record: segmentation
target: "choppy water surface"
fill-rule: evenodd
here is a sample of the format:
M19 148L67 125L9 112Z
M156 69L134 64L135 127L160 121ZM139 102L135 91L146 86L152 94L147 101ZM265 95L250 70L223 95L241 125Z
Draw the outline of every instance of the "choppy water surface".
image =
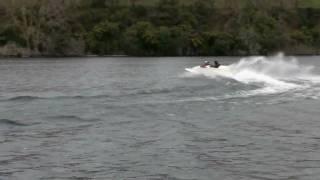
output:
M307 57L289 58L280 56L275 57L229 58L219 58L222 64L227 64L232 70L232 74L224 75L212 73L186 73L183 69L195 66L203 61L198 58L101 58L0 60L0 179L121 179L156 179L189 180L193 179L208 180L216 179L239 180L269 179L308 180L320 180L320 74L320 57Z

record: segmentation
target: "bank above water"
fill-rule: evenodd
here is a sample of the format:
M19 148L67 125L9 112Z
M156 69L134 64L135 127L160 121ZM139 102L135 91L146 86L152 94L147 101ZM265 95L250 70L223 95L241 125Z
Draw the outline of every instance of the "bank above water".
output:
M320 52L319 51L307 52L294 52L286 53L281 51L281 52L266 54L241 54L221 55L213 55L215 54L207 55L157 55L152 56L148 55L82 55L84 54L76 55L41 55L19 54L11 55L13 54L4 55L0 55L0 60L6 58L22 58L20 59L27 58L41 58L39 59L46 58L95 58L93 57L101 58L106 57L104 58L118 57L116 58L127 57L155 57L202 57L200 56L209 57L234 57L255 56L268 56L272 55L279 54L279 53L284 54L287 56L319 56Z
M312 8L318 7L316 3L301 4L300 1L284 0L256 1L252 0L234 1L230 3L219 4L214 0L192 0L187 3L177 0L168 0L150 1L147 5L145 1L130 1L131 3L124 5L119 1L96 0L92 1L82 0L71 0L67 2L63 0L35 1L22 1L18 4L13 1L0 1L0 56L22 57L49 56L82 56L90 54L104 55L117 54L124 54L130 56L204 56L262 55L271 54L275 52L282 51L288 54L300 54L309 55L320 54L320 8Z

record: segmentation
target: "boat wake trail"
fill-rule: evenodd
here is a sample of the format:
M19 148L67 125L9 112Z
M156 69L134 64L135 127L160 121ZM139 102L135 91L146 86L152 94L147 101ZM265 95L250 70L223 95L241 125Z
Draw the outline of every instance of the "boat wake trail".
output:
M282 54L278 54L278 55L270 57L262 57L264 56L243 58L239 61L235 63L225 67L225 69L221 70L213 68L202 68L196 67L189 69L185 69L189 72L187 76L203 76L214 79L219 78L231 79L243 84L256 86L257 88L249 90L246 90L246 95L249 96L265 94L275 94L284 92L289 91L297 91L307 89L311 87L317 86L317 84L320 84L320 76L313 73L314 66L309 66L301 65L296 58L292 57L286 57ZM240 94L244 94L242 90Z

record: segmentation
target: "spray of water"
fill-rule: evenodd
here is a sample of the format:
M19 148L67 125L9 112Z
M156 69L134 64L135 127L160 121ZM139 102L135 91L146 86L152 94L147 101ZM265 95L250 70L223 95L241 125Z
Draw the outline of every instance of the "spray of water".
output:
M243 58L237 63L230 65L230 67L237 77L246 73L250 76L255 75L257 76L257 80L265 78L270 79L290 81L299 81L301 80L312 81L315 76L312 74L313 66L304 66L299 63L296 58L292 57L284 57L283 54L279 54L279 55L271 57L257 57Z
M254 84L261 87L255 90L252 90L246 93L247 95L268 94L283 92L294 89L300 89L307 88L315 84L320 83L320 76L316 75L312 72L314 67L310 66L301 65L296 58L292 57L286 57L282 54L278 54L278 55L270 57L263 57L263 56L243 58L238 62L225 67L225 69L221 71L218 69L211 69L195 67L190 70L191 74L196 75L200 75L205 76L211 78L226 78L235 80L241 83L248 84Z

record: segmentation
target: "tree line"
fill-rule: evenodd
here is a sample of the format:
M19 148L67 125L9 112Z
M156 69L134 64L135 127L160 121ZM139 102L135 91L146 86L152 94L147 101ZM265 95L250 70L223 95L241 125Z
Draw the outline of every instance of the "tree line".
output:
M126 5L120 0L1 0L0 5L0 56L72 56L95 55L121 55L144 56L181 56L210 55L247 55L268 54L281 51L291 54L320 54L320 8L300 7L295 0L273 0L267 1L247 0L240 3L233 0L226 0L223 7L217 5L217 0L194 0L186 4L178 0L157 0L152 6L141 3L137 0L126 0ZM278 4L274 2L283 2L287 4Z

